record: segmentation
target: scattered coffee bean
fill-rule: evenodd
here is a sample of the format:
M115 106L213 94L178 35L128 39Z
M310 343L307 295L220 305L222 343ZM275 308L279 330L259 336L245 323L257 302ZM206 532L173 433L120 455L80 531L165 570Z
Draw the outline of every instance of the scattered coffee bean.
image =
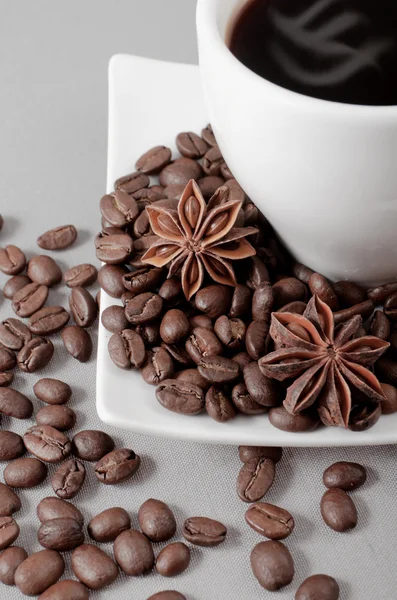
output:
M171 160L171 151L168 147L162 146L157 146L152 148L143 154L137 161L135 165L137 170L148 175L151 174L157 173L163 169Z
M141 294L146 292L150 292L157 288L162 280L164 275L163 269L162 269L144 267L123 275L123 281L124 287L135 294Z
M51 586L44 592L40 596L38 600L89 600L89 593L86 587L79 582L74 580L66 579L68 580L62 580Z
M24 254L17 246L12 245L8 245L4 248L0 248L0 271L7 275L17 275L23 271L26 265L26 258Z
M12 384L14 378L14 374L10 371L6 372L0 372L0 387L6 387Z
M5 298L9 299L13 299L14 294L27 285L32 282L27 275L23 275L19 274L21 275L16 275L10 278L5 284L3 290L3 294Z
M266 458L270 458L276 463L281 460L283 451L281 447L252 446L245 446L241 445L243 446L239 446L239 457L241 461L245 463L253 459Z
M37 596L43 592L52 585L57 582L64 572L65 565L62 557L57 551L46 549L31 555L18 566L15 572L15 583L22 593L29 596Z
M200 178L197 182L203 196L208 201L225 182L223 177L210 175Z
M207 175L218 176L221 174L221 168L224 163L224 159L220 150L217 145L210 148L205 154L203 158L203 162L202 166L204 171Z
M103 218L115 228L122 228L135 221L139 213L139 209L136 200L132 196L121 190L118 190L110 194L107 194L101 198L100 204L100 208Z
M40 526L38 533L38 542L45 548L56 550L60 552L72 550L84 543L84 534L80 525L74 518L58 518L48 521Z
M205 391L211 386L208 381L203 378L196 368L189 368L178 372L175 377L176 380L184 381L191 384L197 386Z
M209 146L213 146L217 145L217 144L212 128L211 124L208 124L202 131L201 133L204 140Z
M43 378L36 382L33 388L35 394L38 399L50 405L61 405L67 403L72 395L72 391L69 385L57 379Z
M185 186L185 185L176 184L174 185L169 185L164 188L164 194L167 199L173 199L179 201L180 198L184 190Z
M46 406L40 409L36 414L36 423L39 425L49 425L62 431L66 431L73 428L76 422L76 413L70 408L63 405L55 405L51 406Z
M117 563L125 574L131 576L139 576L151 570L154 564L154 555L151 543L141 532L131 529L121 533L116 539L114 543L114 555Z
M7 548L18 538L20 532L20 528L14 519L10 516L0 516L0 550Z
M279 402L279 396L278 389L275 383L275 381L263 375L257 363L255 362L251 362L244 367L243 372L244 381L250 396L257 403L267 407L275 407Z
M115 445L113 439L105 432L98 430L85 430L79 432L73 437L72 446L74 455L83 460L94 462L98 461L107 454L111 453Z
M385 314L393 323L397 321L397 292L394 292L387 297L384 304L384 312Z
M117 567L113 560L101 549L91 544L82 544L73 551L71 559L72 568L75 575L84 585L90 589L95 590L101 589L111 584L117 579L118 573Z
M17 291L14 295L12 301L12 307L15 313L21 318L28 317L35 313L43 306L47 299L49 290L47 286L32 282Z
M252 300L252 293L250 289L246 286L241 284L237 284L233 291L232 299L229 313L232 318L241 318L247 316L250 312Z
M169 344L174 344L180 341L186 337L190 330L190 325L188 319L183 311L178 309L171 309L166 312L162 319L160 326L160 335L163 341Z
M44 307L32 315L29 320L29 330L36 335L43 336L51 335L59 331L68 323L70 316L68 312L61 306L51 306L47 307Z
M356 315L360 315L365 320L370 317L374 309L374 305L371 299L366 301L348 308L337 311L334 314L334 322L335 326L344 323L352 318Z
M327 575L320 574L308 577L299 587L295 595L295 600L339 600L339 586L335 579Z
M173 379L165 379L158 387L156 391L156 397L160 404L172 412L181 413L187 415L194 415L198 414L204 410L205 402L203 390L199 387L195 385L185 381Z
M393 386L386 384L381 383L381 387L385 397L381 402L381 408L382 414L392 414L397 411L397 389ZM0 447L1 448L1 442ZM0 453L1 455L1 449Z
M178 185L186 186L191 179L198 180L202 175L202 169L199 163L192 159L183 157L174 161L161 170L159 178L161 183L164 187Z
M27 552L22 548L17 546L13 546L8 548L1 553L0 558L0 582L6 585L11 586L15 585L15 572L18 567L28 556Z
M213 547L223 543L226 538L227 530L225 526L221 522L205 517L191 517L186 519L183 526L182 535L187 541L195 545L206 547Z
M233 360L238 363L241 369L242 370L243 370L245 366L251 362L252 362L252 360L248 353L243 351L238 353L232 357L232 361Z
M123 233L121 234L116 234L106 235L100 234L96 237L95 241L96 255L99 260L108 264L119 264L125 262L131 254L133 250L133 242L131 238L128 234Z
M359 404L352 408L349 419L348 429L352 431L365 431L375 425L378 421L382 413L381 407L380 403L367 403Z
M9 516L16 512L20 510L21 506L21 502L19 498L13 490L12 490L6 485L0 482L0 517Z
M148 187L150 183L150 179L146 174L139 172L135 172L124 176L117 179L114 185L115 190L122 190L128 194L132 194L138 190L142 188Z
M348 281L339 281L333 284L333 288L336 293L339 300L342 306L347 307L353 306L362 302L366 301L366 295L365 290L353 283Z
M221 354L223 350L222 345L213 331L209 329L201 327L195 327L193 330L186 343L186 350L193 361L198 364L205 358L212 356L216 356Z
M41 523L43 524L54 519L63 518L74 519L82 527L84 520L83 516L77 507L70 503L57 497L52 496L41 499L37 507L37 515Z
M97 311L98 311L96 303L94 299L86 289L82 287L74 287L69 298L69 304L72 315L77 325L81 327L89 327L95 322L97 315Z
M61 333L62 340L68 353L80 362L87 362L91 356L92 350L92 340L88 332L84 329L76 325L72 325L64 328Z
M69 288L80 287L87 287L93 284L97 280L98 274L96 267L91 264L86 263L80 264L70 268L64 273L64 280L66 284Z
M205 397L205 405L207 413L217 422L226 422L234 418L236 413L234 406L227 394L221 387L211 386L208 390Z
M269 321L252 321L249 325L247 329L245 343L248 354L252 359L256 361L266 354L267 342L269 327Z
M146 350L141 336L133 330L129 329L126 329L118 333L113 334L108 343L108 349L110 357L118 367L124 369L139 368L144 364L146 357Z
M295 302L291 302L277 310L279 311L277 312L289 312L303 315L305 311L307 306L305 302L297 301Z
M128 271L127 267L120 265L116 265L104 264L98 272L98 282L102 289L109 295L114 298L120 298L125 291L125 288L123 282L123 277Z
M245 383L240 383L233 387L232 394L232 402L239 412L249 415L256 415L265 413L268 409L251 398L246 387Z
M41 235L37 240L37 244L43 249L50 250L55 250L64 249L70 247L75 241L77 237L77 232L76 228L72 225L67 225L63 226L60 226L50 230Z
M275 477L275 464L270 458L260 458L258 459L252 459L243 465L239 473L237 481L237 491L240 498L245 502L255 502L259 500L265 495L272 485Z
M27 419L31 417L33 412L33 406L31 401L26 396L14 389L10 388L0 388L0 413L5 415L20 419Z
M294 301L305 301L307 293L307 288L300 280L293 277L287 277L277 282L273 285L274 305L277 308L284 306L284 305Z
M384 340L388 340L391 332L391 325L389 320L385 313L377 309L374 313L369 330L369 334Z
M190 550L187 545L181 542L173 542L164 547L157 556L156 563L156 569L159 574L166 577L173 577L180 574L188 568L190 561Z
M241 374L239 366L235 361L221 356L209 356L202 358L198 366L199 373L208 381L215 384L230 383L236 380Z
M341 461L342 462L336 462L325 470L323 476L323 483L328 488L339 488L346 491L351 491L361 486L365 483L367 475L364 467L357 463Z
M223 344L228 348L235 350L241 348L244 342L246 331L246 327L243 321L238 318L230 318L224 315L217 319L214 325L214 331Z
M246 284L251 290L255 290L263 285L270 280L268 269L261 259L257 255L250 258L251 267L250 267L247 279Z
M310 277L314 274L314 271L312 270L308 267L304 265L299 263L295 263L292 267L292 272L295 277L307 285L309 284Z
M397 291L397 282L395 282L372 288L366 291L368 296L375 304L383 304L389 295Z
M251 553L251 566L253 573L262 587L269 591L275 591L290 584L294 576L294 564L293 559L287 547L278 541L271 540L258 543L253 549Z
M173 513L167 504L159 500L153 499L149 499L140 506L138 513L138 519L139 525L143 533L153 542L161 542L166 541L172 538L176 531L176 522Z
M59 462L68 457L71 451L71 442L64 433L59 431L53 427L47 425L41 426L36 425L28 429L24 435L23 438L26 449L38 458L45 462L52 463Z
M140 294L131 299L127 304L125 308L125 313L128 321L133 324L145 324L158 318L162 312L163 304L163 299L158 295L152 292L145 292L147 293Z
M331 488L325 492L321 500L321 514L325 523L333 530L339 532L344 532L353 528L357 525L357 511L352 499L348 496L346 492L337 488Z
M125 312L123 307L116 305L107 307L102 313L101 318L102 325L109 331L113 333L121 333L125 329L129 328L129 323L125 315Z
M193 159L197 159L203 157L208 150L208 144L199 136L193 132L184 132L179 134L176 138L176 144L179 151L183 156Z
M131 523L129 515L125 509L118 507L114 507L103 511L91 519L87 529L91 538L98 542L104 543L114 541L120 533L131 528Z
M245 519L250 527L265 537L275 540L280 540L284 539L290 535L294 528L294 520L291 514L284 509L271 504L261 502L257 502L249 507L245 514Z
M293 415L286 410L284 406L278 406L271 409L269 413L269 422L275 427L284 431L295 433L314 431L319 426L319 418L313 411L303 411L297 414Z
M185 596L182 594L176 591L172 590L165 590L167 591L162 591L150 596L147 600L187 600Z
M213 330L213 326L211 318L205 315L195 315L189 318L190 327L193 330L200 327L204 329L207 329L211 331Z
M98 480L102 483L109 485L120 483L131 477L138 469L140 465L140 457L131 450L129 449L116 449L107 454L98 461L95 466L95 473Z
M16 359L14 353L10 350L7 349L3 347L0 347L0 371L3 372L10 370L14 368L16 364Z
M221 285L210 285L203 288L198 291L195 297L195 304L197 309L209 317L213 319L217 318L229 312L233 296L232 291L229 287Z
M29 341L18 353L17 358L18 365L21 370L28 373L32 373L37 371L46 367L51 360L54 352L54 346L50 340L40 337L36 337Z
M75 497L79 492L84 483L86 474L84 465L78 460L72 458L61 464L61 466L56 470L51 479L51 484L54 491L59 498L64 499L70 499Z
M0 461L8 461L13 460L22 456L26 451L25 447L23 443L22 437L16 433L10 431L2 430L0 432Z
M28 342L32 339L32 335L27 326L20 320L13 318L8 318L0 324L0 345L9 350L18 351Z
M18 458L7 465L4 471L4 481L8 486L16 488L29 488L34 487L42 483L46 479L47 473L47 466L42 462L35 458Z
M59 283L62 279L62 271L58 265L51 257L44 255L38 255L30 259L27 269L27 274L31 280L33 282L50 287Z
M331 285L327 279L321 275L317 273L313 273L310 278L308 284L313 295L315 294L324 302L329 305L332 310L336 312L339 308L339 302L337 297Z

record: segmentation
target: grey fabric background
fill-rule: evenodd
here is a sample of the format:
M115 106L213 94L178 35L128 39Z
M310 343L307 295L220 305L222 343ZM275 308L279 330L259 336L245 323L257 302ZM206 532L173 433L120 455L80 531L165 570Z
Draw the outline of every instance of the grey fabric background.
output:
M79 240L71 250L52 254L64 269L80 262L96 262L91 239L99 225L97 203L105 187L107 107L107 64L111 54L125 52L178 61L196 62L194 0L70 0L0 1L0 210L7 222L0 236L1 244L14 243L21 246L29 258L37 252L36 237L50 226L72 222L79 228ZM137 508L149 496L167 501L176 512L179 529L185 517L199 514L221 519L230 529L224 546L212 549L193 548L191 568L178 578L167 580L154 574L132 580L122 576L109 589L91 595L97 599L144 600L157 590L178 589L190 600L254 600L274 597L291 600L298 584L311 573L327 572L340 580L342 600L394 600L397 596L396 517L396 448L288 450L278 467L276 482L266 499L290 510L296 518L296 532L286 541L296 561L295 583L275 595L261 589L249 570L249 553L260 538L244 522L245 505L236 497L235 481L240 466L236 448L207 446L148 438L106 428L115 438L119 446L131 447L142 456L142 467L133 479L117 487L103 487L94 479L91 465L87 465L87 483L75 501L88 519L105 508L116 504L129 510L135 527ZM360 515L357 529L348 534L336 534L323 525L319 512L319 501L324 490L320 479L324 469L335 460L359 460L368 467L368 483L353 494ZM15 386L33 399L32 386L39 377L49 375L68 381L74 391L70 406L77 411L78 423L75 429L102 427L95 413L95 357L83 366L72 359L56 341L56 352L50 367L38 375L16 374ZM22 528L18 543L31 552L39 550L36 534L39 523L34 511L39 499L53 493L48 483L20 493L23 507L16 517ZM4 418L1 426L21 433L35 421L23 422ZM50 293L49 303L67 303L67 289L59 286ZM15 600L23 597L16 589L0 587L0 598ZM12 315L10 304L0 294L0 320ZM102 546L111 555L111 544ZM91 332L96 340L95 326ZM40 403L34 400L36 410Z

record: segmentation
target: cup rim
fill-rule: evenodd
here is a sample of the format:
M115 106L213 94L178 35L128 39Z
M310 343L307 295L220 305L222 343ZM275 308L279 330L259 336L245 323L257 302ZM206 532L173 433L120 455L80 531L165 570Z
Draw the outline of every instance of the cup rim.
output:
M262 77L247 67L233 55L222 36L217 25L217 11L220 0L198 0L196 14L198 29L205 28L212 42L225 60L245 77L263 89L278 95L284 100L298 108L325 112L330 116L347 116L351 118L369 118L382 120L397 115L397 105L367 105L353 104L321 99L305 95L283 87ZM229 19L233 16L231 12Z

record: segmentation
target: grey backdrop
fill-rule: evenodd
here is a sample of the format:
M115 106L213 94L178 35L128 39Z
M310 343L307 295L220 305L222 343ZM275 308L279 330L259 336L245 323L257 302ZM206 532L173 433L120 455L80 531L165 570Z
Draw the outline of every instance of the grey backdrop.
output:
M97 203L105 187L107 113L107 62L113 53L126 52L178 61L196 62L194 0L34 0L0 0L0 210L7 222L0 236L2 244L14 242L25 250L28 258L39 251L34 241L46 228L73 221L79 228L79 240L70 251L53 254L63 268L85 261L96 262L91 240L99 224ZM286 543L293 553L296 567L295 583L276 595L281 600L291 600L298 583L311 573L327 572L340 580L343 600L392 600L396 599L397 569L395 534L397 525L395 447L354 450L287 450L278 468L276 483L266 499L290 509L296 519L296 530ZM75 500L87 519L110 505L121 505L130 511L135 527L137 508L149 496L168 501L175 511L179 527L187 516L201 514L222 520L230 530L224 546L213 549L193 549L191 566L185 574L170 581L153 574L132 580L122 576L111 588L91 596L99 599L143 600L156 591L173 588L182 591L189 600L257 600L276 597L260 588L249 570L249 550L261 539L244 524L245 505L237 498L234 482L240 466L236 448L197 445L137 436L107 428L120 446L133 447L142 457L142 467L133 480L113 488L105 488L95 481L89 464L86 486ZM368 484L353 494L359 511L359 524L354 532L342 536L326 528L319 514L319 501L324 490L320 479L324 468L336 460L354 459L368 466ZM70 405L77 411L78 423L74 431L101 426L95 412L95 357L86 366L75 362L58 343L52 365L42 375L16 376L15 387L32 397L32 384L41 376L51 374L71 383L74 392ZM18 542L30 552L39 550L35 507L40 499L53 492L47 482L34 490L21 492L23 506L17 517L22 532ZM35 421L23 422L3 418L2 426L21 433ZM50 303L67 303L67 291L61 285L51 292ZM15 600L22 597L18 590L0 587L0 598ZM0 320L12 315L9 303L0 296ZM103 548L111 554L111 544ZM96 342L95 326L91 332ZM155 90L160 95L168 90Z

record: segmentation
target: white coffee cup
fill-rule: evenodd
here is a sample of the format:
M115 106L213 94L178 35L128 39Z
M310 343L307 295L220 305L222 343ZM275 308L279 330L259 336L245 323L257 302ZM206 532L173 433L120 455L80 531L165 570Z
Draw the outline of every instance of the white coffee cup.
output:
M228 37L239 12L248 0L198 0L197 21L200 66L206 103L217 140L228 165L247 193L263 212L296 259L333 280L347 279L365 285L377 285L397 278L397 106L357 106L315 99L282 88L260 77L240 63L228 49Z

